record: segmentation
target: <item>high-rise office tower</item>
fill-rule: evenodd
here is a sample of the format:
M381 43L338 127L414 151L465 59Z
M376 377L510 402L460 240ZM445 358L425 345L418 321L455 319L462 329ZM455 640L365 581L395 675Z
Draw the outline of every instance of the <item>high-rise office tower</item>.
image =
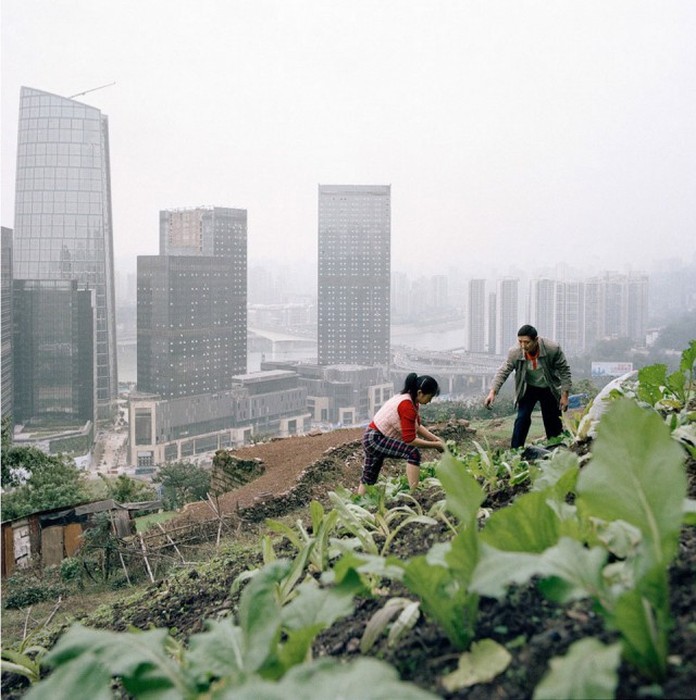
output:
M151 392L167 398L213 393L232 388L232 376L247 373L247 235L245 210L215 207L160 212L160 256L138 256L137 325L137 387L139 392Z
M389 362L390 332L390 249L391 225L390 186L320 185L318 194L318 365L349 364L371 366L387 366Z
M497 323L498 331L497 336L498 342L497 346L498 354L503 354L517 342L517 332L519 328L519 303L518 296L519 280L515 278L506 278L498 282L497 301Z
M117 387L112 220L111 204L108 119L99 110L71 99L24 87L20 94L15 210L14 251L14 279L24 280L76 282L79 288L93 290L96 313L96 390L98 419L106 419L113 415L116 403ZM69 314L61 316L67 324L70 318ZM63 330L56 328L57 335L64 337Z
M468 306L468 351L474 353L483 353L486 349L486 279L471 279L469 283Z
M13 263L12 259L13 245L13 234L12 229L1 227L1 325L0 329L1 355L1 412L3 424L7 420L12 428L13 418L13 311L12 307L13 273Z

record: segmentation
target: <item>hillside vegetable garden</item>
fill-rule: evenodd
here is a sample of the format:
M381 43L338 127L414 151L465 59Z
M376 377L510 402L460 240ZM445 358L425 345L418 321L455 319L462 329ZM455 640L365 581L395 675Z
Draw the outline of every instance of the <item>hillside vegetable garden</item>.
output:
M185 570L151 587L146 597L133 602L130 619L123 610L96 613L89 626L75 624L50 648L3 650L3 670L25 675L33 682L25 698L105 698L316 699L534 698L538 699L640 697L694 697L696 682L696 536L696 385L695 380L696 340L682 354L680 369L670 374L663 365L648 366L610 395L593 439L573 434L542 458L533 460L520 451L494 450L481 443L461 455L455 443L439 462L424 465L420 488L411 495L402 478L386 477L362 498L337 487L323 504L315 500L295 523L268 519L256 556L242 561L230 553L204 568ZM223 603L203 630L196 631L186 612L206 610L203 601L224 586Z

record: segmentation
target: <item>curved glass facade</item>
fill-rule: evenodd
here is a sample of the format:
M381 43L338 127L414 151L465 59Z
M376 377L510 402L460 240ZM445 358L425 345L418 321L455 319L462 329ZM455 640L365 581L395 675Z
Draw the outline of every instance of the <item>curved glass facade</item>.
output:
M15 210L14 278L28 280L75 280L81 288L94 291L96 315L96 393L98 418L105 419L114 413L117 393L113 252L108 127L108 118L97 109L70 99L29 88L22 87L20 97Z

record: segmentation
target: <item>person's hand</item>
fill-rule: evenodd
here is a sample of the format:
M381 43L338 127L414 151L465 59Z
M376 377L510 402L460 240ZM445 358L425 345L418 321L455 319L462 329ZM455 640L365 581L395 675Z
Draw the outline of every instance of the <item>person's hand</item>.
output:
M439 452L444 452L446 448L446 443L442 440L440 439L435 447Z
M495 399L496 394L495 393L492 389L490 391L484 400L484 404L486 408L490 408Z
M567 411L568 407L569 399L568 394L564 393L565 394L562 394L560 399L559 404L561 411L563 412Z

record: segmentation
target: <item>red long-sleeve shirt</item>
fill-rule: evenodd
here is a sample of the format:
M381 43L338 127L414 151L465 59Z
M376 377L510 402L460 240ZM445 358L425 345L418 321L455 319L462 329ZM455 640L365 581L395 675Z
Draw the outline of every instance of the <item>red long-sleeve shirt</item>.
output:
M397 394L389 399L379 410L375 415L369 427L378 430L389 437L398 438L409 444L415 439L420 421L418 409L408 394Z

